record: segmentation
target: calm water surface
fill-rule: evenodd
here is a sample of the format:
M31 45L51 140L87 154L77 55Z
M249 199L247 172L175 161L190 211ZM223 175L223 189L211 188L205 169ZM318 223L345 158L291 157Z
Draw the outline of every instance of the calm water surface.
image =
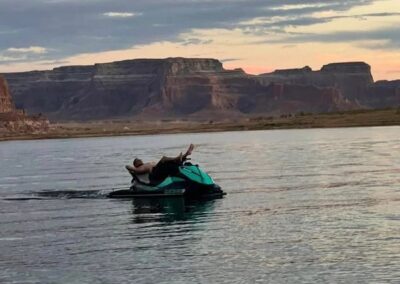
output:
M366 128L259 131L78 139L7 142L0 143L0 283L252 283L258 281L262 283L400 283L400 127ZM191 141L197 145L192 158L206 169L228 194L225 198L206 202L188 203L181 199L131 200L109 200L104 197L111 189L128 186L130 179L123 167L137 155L146 160L156 160L163 155L174 155L185 149Z

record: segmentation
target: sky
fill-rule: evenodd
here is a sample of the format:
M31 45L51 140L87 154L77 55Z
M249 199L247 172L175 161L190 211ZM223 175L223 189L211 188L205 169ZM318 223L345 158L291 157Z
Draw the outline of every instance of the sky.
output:
M299 68L307 65L316 70L330 62L364 61L371 65L374 79L400 79L400 0L199 0L0 0L0 72L12 72L51 69L58 66L91 64L138 58L195 57L215 58L222 61L226 69L241 68L251 74L258 74L286 68Z

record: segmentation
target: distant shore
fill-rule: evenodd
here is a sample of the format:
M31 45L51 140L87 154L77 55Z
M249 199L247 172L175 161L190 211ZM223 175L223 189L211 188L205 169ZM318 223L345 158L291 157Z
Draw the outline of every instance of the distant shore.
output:
M89 122L77 122L53 123L49 131L45 133L25 134L14 134L4 135L0 137L0 141L15 140L47 139L68 138L99 137L141 135L185 133L213 132L232 131L255 130L284 129L328 128L345 127L382 126L389 126L400 125L400 108L395 109L373 110L359 110L343 112L316 114L301 113L296 115L282 115L278 117L257 117L227 121L203 121L199 122L180 120L168 120L147 122L130 120L97 121Z

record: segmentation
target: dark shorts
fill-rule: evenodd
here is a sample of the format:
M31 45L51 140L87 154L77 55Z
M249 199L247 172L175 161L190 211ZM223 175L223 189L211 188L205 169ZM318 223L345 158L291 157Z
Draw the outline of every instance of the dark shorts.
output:
M152 170L152 171L149 176L150 182L153 183L157 183L162 181L169 176L171 176L175 175L179 172L179 168L180 164L175 161L160 161Z

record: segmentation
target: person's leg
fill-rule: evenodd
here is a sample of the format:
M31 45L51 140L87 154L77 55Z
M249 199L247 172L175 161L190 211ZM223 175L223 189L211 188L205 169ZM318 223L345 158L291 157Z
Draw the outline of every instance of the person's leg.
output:
M150 176L153 181L161 181L165 179L166 177L174 175L178 173L179 171L179 167L187 158L192 152L194 148L194 144L191 144L185 154L179 153L181 154L176 157L169 157L163 156L157 164L153 169L151 174Z
M176 160L175 158L171 159L162 159L153 169L150 175L151 182L155 182L154 183L163 181L163 180L169 176L171 176L176 175L179 171L179 167L181 164L181 162Z
M171 161L178 162L183 162L192 152L194 148L194 145L192 144L191 143L188 149L185 154L182 154L182 152L176 157L168 157L164 156L160 159L159 163L167 162Z
M179 156L175 157L169 157L163 156L158 163L158 164L168 162L181 162L182 160L182 152Z

